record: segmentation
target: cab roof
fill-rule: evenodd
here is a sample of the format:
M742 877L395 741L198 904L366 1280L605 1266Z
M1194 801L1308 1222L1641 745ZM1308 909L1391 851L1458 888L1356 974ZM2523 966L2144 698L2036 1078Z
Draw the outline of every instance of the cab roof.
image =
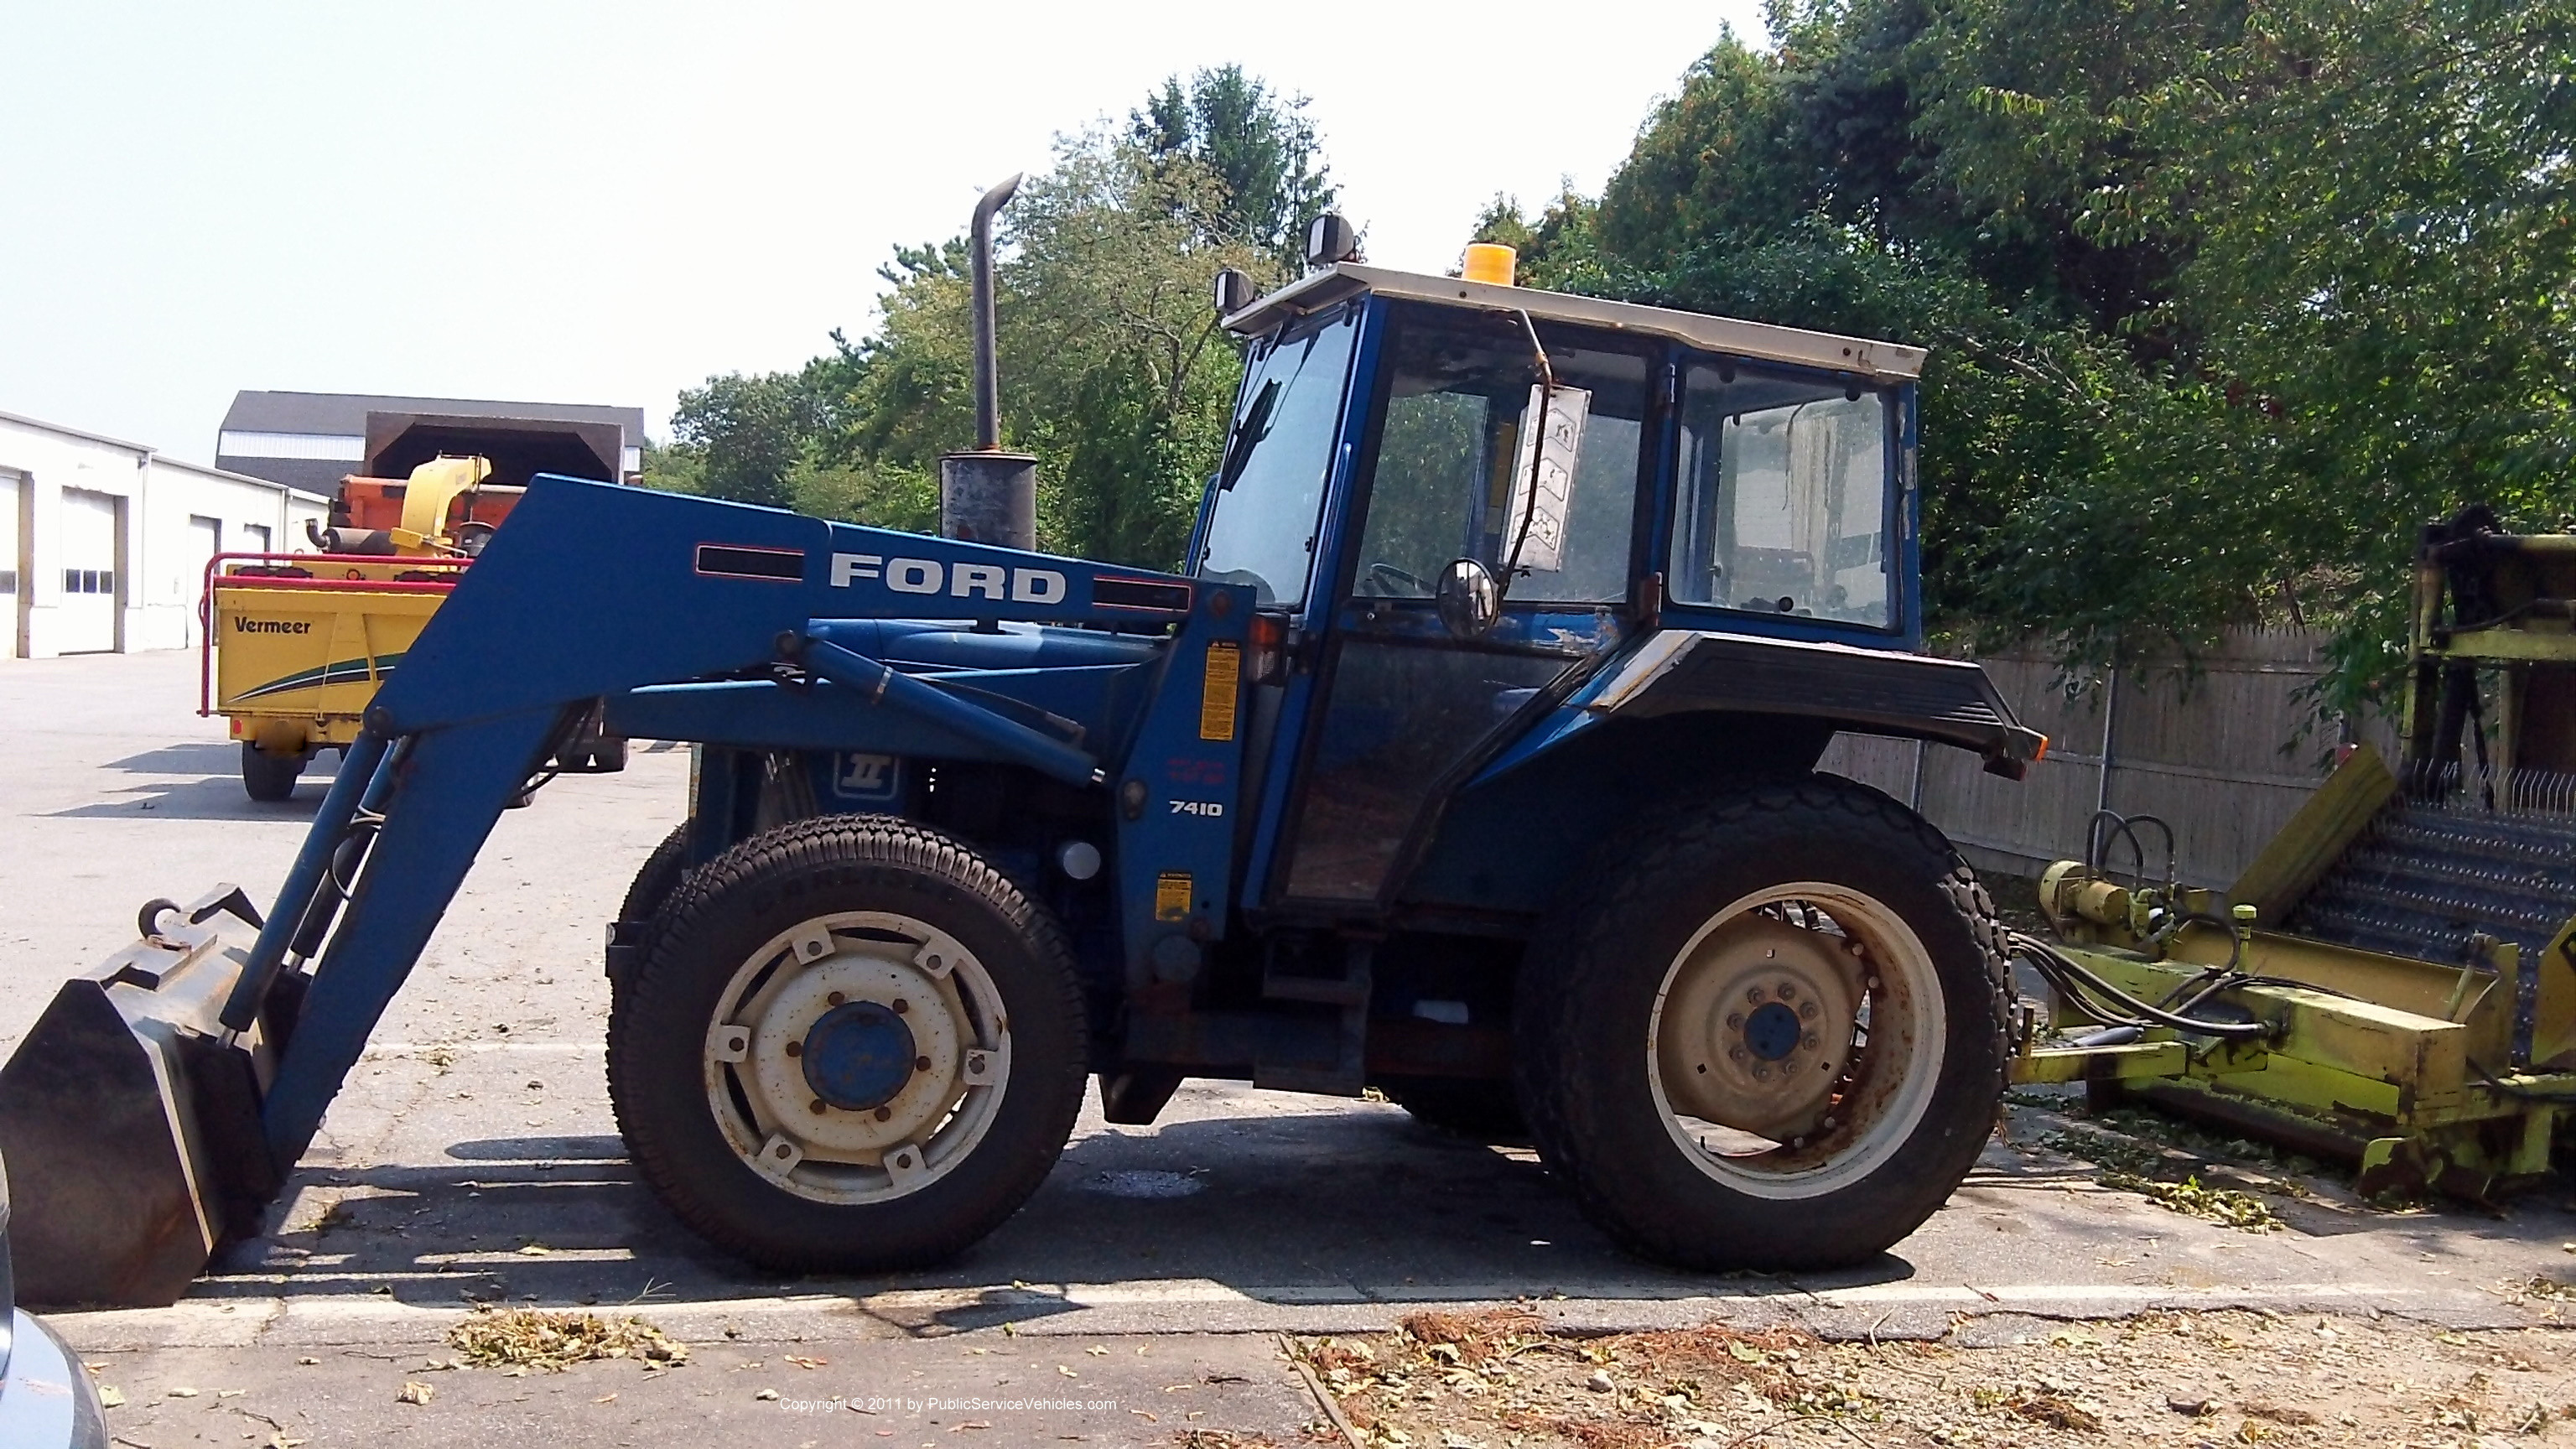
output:
M1637 333L1668 339L1710 352L1860 374L1878 380L1911 380L1919 377L1926 355L1924 348L1543 290L1490 284L1344 262L1319 270L1222 320L1228 331L1247 336L1263 335L1290 318L1322 310L1362 292L1445 305L1528 312L1533 318Z

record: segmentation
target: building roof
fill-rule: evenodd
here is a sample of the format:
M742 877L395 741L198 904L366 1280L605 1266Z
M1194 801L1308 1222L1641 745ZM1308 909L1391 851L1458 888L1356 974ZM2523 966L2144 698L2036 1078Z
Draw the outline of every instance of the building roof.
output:
M16 424L135 452L140 455L156 455L159 451L151 446L9 412L0 412L0 422Z
M129 451L156 467L170 467L221 479L267 487L282 487L289 493L304 494L317 501L328 501L332 495L331 489L309 487L290 479L275 478L184 460L162 452L153 446L0 410L0 423L12 424Z
M623 427L629 446L641 445L646 428L642 408L595 405L254 390L239 391L220 426L225 431L318 435L364 436L369 411L520 418L579 423L605 423Z
M1708 351L1854 373L1878 379L1918 378L1927 354L1922 348L1709 315L1512 286L1505 286L1340 262L1266 296L1223 321L1228 330L1245 335L1263 335L1290 317L1322 310L1360 292L1530 314L1533 318L1636 332L1668 338Z

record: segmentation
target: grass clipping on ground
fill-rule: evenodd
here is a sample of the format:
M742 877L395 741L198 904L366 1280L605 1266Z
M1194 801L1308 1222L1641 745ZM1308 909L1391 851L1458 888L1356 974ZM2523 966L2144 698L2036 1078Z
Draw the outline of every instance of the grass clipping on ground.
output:
M2191 1159L2113 1130L2089 1127L2048 1133L2040 1145L2099 1165L2099 1183L2114 1190L2133 1191L2167 1209L2249 1232L2268 1232L2286 1226L2263 1199L2241 1190L2202 1182L2196 1171L2176 1181L2171 1174Z
M449 1329L446 1340L460 1353L459 1362L471 1366L559 1372L586 1360L635 1358L650 1368L674 1367L687 1362L688 1347L639 1318L605 1319L595 1314L531 1309L492 1309L477 1308L467 1320Z
M1292 1349L1331 1395L1361 1449L1972 1449L2185 1449L2330 1449L2336 1443L2466 1449L2565 1446L2576 1426L2576 1336L2535 1315L2532 1328L2462 1334L2401 1320L2155 1312L2120 1321L2040 1324L1987 1348L1925 1341L1828 1341L1790 1327L1709 1326L1602 1335L1552 1327L1528 1309L1413 1314L1393 1333L1293 1340Z

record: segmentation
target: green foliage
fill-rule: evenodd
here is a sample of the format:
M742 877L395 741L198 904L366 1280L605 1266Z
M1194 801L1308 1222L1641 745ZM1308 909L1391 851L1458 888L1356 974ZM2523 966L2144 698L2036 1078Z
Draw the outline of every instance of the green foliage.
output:
M1727 29L1713 48L1685 75L1680 93L1658 105L1627 160L1605 188L1597 221L1601 244L1610 254L1644 265L1674 256L1705 237L1779 230L1811 208L1815 191L1797 137L1788 93L1776 60L1746 47Z
M1303 115L1304 97L1282 99L1236 64L1197 71L1186 84L1172 76L1129 120L1129 141L1149 164L1175 160L1212 176L1224 194L1206 241L1244 241L1269 253L1283 269L1293 272L1301 263L1304 224L1337 201L1313 126Z
M738 373L710 378L703 388L682 391L673 418L675 468L694 478L694 491L718 498L782 507L792 504L787 477L800 458L802 441L816 431L823 403L810 368L805 373L752 376Z
M2576 0L2095 0L1779 0L1769 55L1724 36L1650 118L1597 204L1562 197L1534 222L1499 203L1477 232L1524 247L1526 277L1549 285L1908 341L1932 349L1923 389L1929 593L1937 625L1977 640L2045 632L2081 662L2171 643L2200 646L2232 624L2302 622L2337 630L2335 705L2359 704L2389 672L2414 528L2480 498L2526 526L2550 527L2576 500L2565 475L2576 426L2565 361L2576 354L2576 89Z
M998 359L1005 444L1039 456L1041 546L1105 560L1168 568L1180 561L1202 486L1221 450L1241 363L1208 306L1217 269L1238 266L1266 287L1287 278L1304 212L1330 204L1332 191L1303 105L1228 67L1170 81L1123 128L1101 127L1060 141L1053 168L1027 181L1002 219L1004 253L997 266ZM936 529L939 455L973 443L968 250L962 240L894 250L875 329L857 341L832 333L833 350L794 373L721 377L682 395L673 447L656 451L650 481L896 528Z

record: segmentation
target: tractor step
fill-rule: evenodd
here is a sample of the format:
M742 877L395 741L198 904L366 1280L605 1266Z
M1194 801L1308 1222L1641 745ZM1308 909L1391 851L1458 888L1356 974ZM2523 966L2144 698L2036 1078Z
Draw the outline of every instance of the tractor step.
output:
M1338 1006L1339 1020L1334 1058L1329 1065L1310 1062L1256 1061L1254 1069L1255 1086L1332 1095L1359 1096L1365 1086L1368 1019L1373 986L1373 942L1351 941L1343 952L1341 976L1314 976L1282 972L1274 961L1263 973L1263 995L1268 1000Z

